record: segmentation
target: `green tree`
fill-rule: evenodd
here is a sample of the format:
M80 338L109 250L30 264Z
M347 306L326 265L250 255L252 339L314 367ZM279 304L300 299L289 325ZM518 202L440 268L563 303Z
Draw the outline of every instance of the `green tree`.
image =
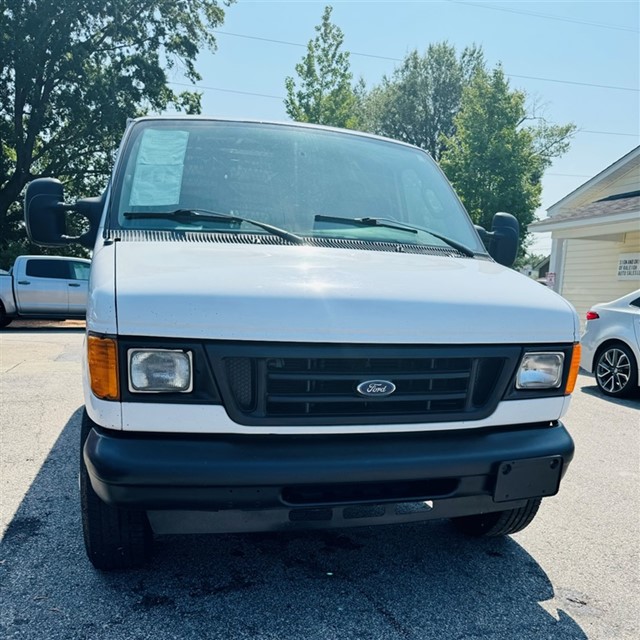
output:
M25 184L36 177L49 175L61 177L71 195L104 187L116 147L129 117L171 109L193 113L200 111L200 94L190 92L174 93L168 85L167 70L177 69L192 82L200 79L194 62L202 47L216 48L212 30L222 23L224 15L223 5L231 5L231 0L0 0L0 263L6 264L11 256L27 247L18 201Z
M467 46L459 57L454 47L444 42L430 45L423 56L414 50L407 55L400 67L395 70L390 78L384 77L381 84L371 90L364 101L364 128L369 131L416 145L428 151L438 161L444 149L444 138L454 133L454 118L459 110L463 90L478 69L484 68L484 58L481 48Z
M512 90L500 67L490 72L479 69L463 92L460 110L454 119L455 133L443 140L446 148L441 159L441 165L475 223L489 229L495 211L509 211L520 221L521 253L525 252L527 244L527 225L534 220L534 212L540 206L542 177L553 158L565 152L575 128L573 124L556 126L545 123L530 126L525 104L526 96L523 92Z
M356 128L358 124L357 110L358 100L352 82L353 77L350 71L349 53L342 50L344 35L341 29L331 22L332 6L325 6L321 24L314 27L318 35L308 43L306 56L294 67L298 78L298 85L293 77L287 77L285 81L287 96L284 102L287 114L295 121L349 128Z
M535 266L543 261L547 256L539 254L527 252L525 253L521 253L514 264L514 269L520 269L527 266L535 267Z

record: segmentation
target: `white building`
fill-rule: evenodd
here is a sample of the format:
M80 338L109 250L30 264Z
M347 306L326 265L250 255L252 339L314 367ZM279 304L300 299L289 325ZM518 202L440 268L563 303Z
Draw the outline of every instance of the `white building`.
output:
M552 232L551 259L547 281L553 289L571 302L576 308L583 322L590 305L615 299L640 288L640 145L549 208L548 218L529 225L531 232Z

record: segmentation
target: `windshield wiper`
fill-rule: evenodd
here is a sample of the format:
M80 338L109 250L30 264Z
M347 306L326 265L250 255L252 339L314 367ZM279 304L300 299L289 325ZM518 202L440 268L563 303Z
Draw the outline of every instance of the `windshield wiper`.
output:
M236 215L213 211L205 209L179 209L167 212L126 212L122 215L127 219L143 219L147 218L176 220L182 222L193 223L201 220L246 223L261 228L274 235L294 244L305 244L305 240L301 237L293 233L272 225L259 221Z
M375 226L401 230L413 233L425 232L441 240L451 247L469 257L475 257L475 252L463 244L428 228L405 223L392 219L380 217L371 217L345 218L337 216L316 215L314 220L319 221L335 222L345 224L354 224L364 226Z

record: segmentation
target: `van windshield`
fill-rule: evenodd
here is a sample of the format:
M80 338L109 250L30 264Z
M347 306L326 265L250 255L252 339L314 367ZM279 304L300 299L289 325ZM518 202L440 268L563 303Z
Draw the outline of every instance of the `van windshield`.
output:
M443 246L460 245L478 253L486 253L461 203L432 159L419 149L371 137L304 126L233 122L199 119L144 120L135 124L129 137L116 175L111 224L117 228L248 233L270 233L269 229L256 226L253 220L300 237L319 237ZM205 216L169 215L189 211L204 211L222 214ZM411 234L405 227L416 228Z

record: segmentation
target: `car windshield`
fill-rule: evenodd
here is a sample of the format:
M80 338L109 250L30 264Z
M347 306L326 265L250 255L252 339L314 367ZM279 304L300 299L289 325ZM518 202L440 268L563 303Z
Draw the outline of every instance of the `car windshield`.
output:
M111 223L116 228L269 234L270 230L250 223L256 221L299 237L332 238L452 247L458 245L469 254L486 252L468 217L441 171L426 153L409 146L367 136L303 126L232 122L198 119L139 120L131 129L116 176ZM184 211L206 211L227 215L187 216ZM361 224L362 220L383 220L384 224Z

